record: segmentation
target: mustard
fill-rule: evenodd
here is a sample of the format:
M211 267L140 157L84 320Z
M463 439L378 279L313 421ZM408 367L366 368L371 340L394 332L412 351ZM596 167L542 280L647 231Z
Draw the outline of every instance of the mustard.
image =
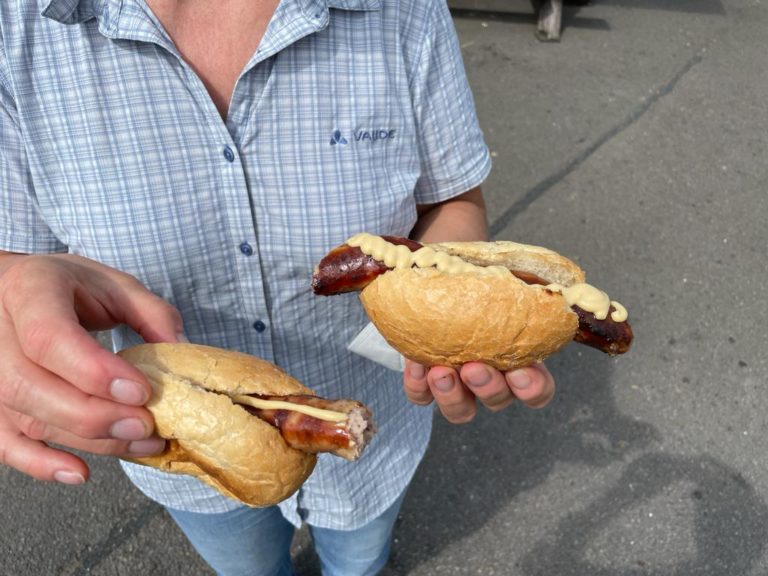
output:
M359 247L364 254L384 263L387 267L395 269L406 269L415 266L419 268L435 268L439 271L446 274L471 273L500 276L509 272L504 266L493 266L483 267L472 264L457 256L438 251L428 246L423 246L413 253L407 246L393 244L381 237L365 233L360 233L347 240L348 246Z
M478 266L464 260L460 257L436 250L428 246L423 246L414 252L404 245L396 245L379 236L366 233L358 233L346 241L349 246L359 247L363 253L383 263L389 268L398 269L415 267L422 268L434 268L440 272L449 274L472 273L500 276L511 272L504 266ZM544 288L562 295L570 307L574 305L594 314L597 319L604 321L613 305L614 310L611 314L611 319L616 322L626 321L628 314L626 308L618 302L610 300L606 293L587 283L580 283L567 287L553 283Z

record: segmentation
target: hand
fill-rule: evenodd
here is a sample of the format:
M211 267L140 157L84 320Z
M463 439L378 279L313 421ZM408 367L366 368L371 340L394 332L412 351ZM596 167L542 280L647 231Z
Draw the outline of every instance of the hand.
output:
M475 362L464 364L460 370L442 366L428 368L406 359L404 378L404 390L410 401L416 404L427 405L434 400L447 420L453 423L465 423L471 421L476 415L478 399L491 411L500 411L518 399L530 408L542 408L554 397L555 387L554 379L544 364L537 364L521 369L505 372L501 372L483 363Z
M70 255L38 256L4 255L0 257L3 270L0 282L0 462L38 479L73 484L86 482L89 471L85 461L60 447L100 454L141 456L159 453L164 447L164 440L152 436L154 425L151 414L143 407L151 393L150 385L137 369L102 347L88 332L128 324L150 342L177 340L182 332L181 316L171 305L151 293L131 276L84 258Z

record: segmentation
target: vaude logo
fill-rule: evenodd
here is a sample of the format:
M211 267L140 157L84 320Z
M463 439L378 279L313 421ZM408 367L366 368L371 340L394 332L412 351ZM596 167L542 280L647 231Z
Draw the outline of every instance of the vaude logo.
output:
M339 130L336 130L333 134L329 143L333 146L338 145L336 144L345 145L349 142L344 138Z
M396 135L396 129L381 129L379 130L360 130L352 132L352 139L356 142L367 142L372 143L378 141L393 140ZM343 135L341 131L337 129L332 135L330 142L330 146L341 145L346 145L350 142Z

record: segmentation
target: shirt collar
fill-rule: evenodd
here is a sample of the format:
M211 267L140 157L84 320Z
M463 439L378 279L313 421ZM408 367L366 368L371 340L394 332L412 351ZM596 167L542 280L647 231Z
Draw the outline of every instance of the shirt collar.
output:
M77 24L95 18L103 8L102 4L107 3L101 0L48 0L43 9L42 15L63 24Z
M115 17L119 12L123 0L48 0L42 12L44 16L65 24L74 24L84 22L93 18L97 18L109 24L110 13ZM332 8L346 10L357 10L364 11L381 9L382 0L299 0L306 12L322 10ZM111 6L115 10L110 10Z
M327 26L329 19L329 9L336 9L354 11L368 11L381 9L382 0L281 0L281 5L287 2L295 2L301 9L307 21L312 22L318 31Z
M44 6L42 13L43 16L64 24L78 24L96 18L99 22L109 26L119 14L123 0L48 0Z
M382 0L327 0L326 3L329 8L333 8L347 10L358 10L362 11L377 10L381 8Z

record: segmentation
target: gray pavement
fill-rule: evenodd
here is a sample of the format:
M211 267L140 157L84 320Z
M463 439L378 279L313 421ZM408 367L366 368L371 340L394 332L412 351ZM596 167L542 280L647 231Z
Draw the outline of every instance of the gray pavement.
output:
M455 427L437 417L433 444L405 502L387 575L634 576L638 575L757 576L768 574L768 461L764 446L768 434L766 265L768 197L768 60L765 56L768 4L757 0L599 0L590 5L566 7L562 42L544 45L535 41L533 11L525 1L456 1L454 6L489 7L505 12L455 11L456 22L482 122L495 159L495 168L485 187L494 237L552 246L579 262L593 282L627 306L636 336L634 350L615 360L574 343L548 362L558 381L558 396L544 411L514 408L500 414L482 413L472 424ZM143 499L109 459L92 458L93 480L81 490L37 483L9 470L0 470L0 495L5 517L0 526L1 575L67 575L210 574L161 510ZM303 531L294 545L300 574L316 574L316 563Z

